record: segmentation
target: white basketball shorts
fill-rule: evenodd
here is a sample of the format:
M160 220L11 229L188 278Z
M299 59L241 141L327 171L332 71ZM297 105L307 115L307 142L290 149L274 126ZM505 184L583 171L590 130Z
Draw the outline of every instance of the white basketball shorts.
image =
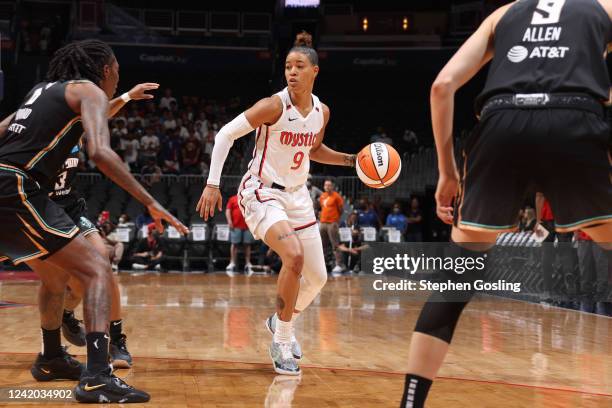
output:
M261 179L248 172L241 181L238 192L238 201L240 209L251 232L256 239L264 239L267 231L274 224L280 221L288 221L292 228L297 231L300 238L309 238L320 233L309 192L306 185L293 192L288 192L273 188L265 187Z

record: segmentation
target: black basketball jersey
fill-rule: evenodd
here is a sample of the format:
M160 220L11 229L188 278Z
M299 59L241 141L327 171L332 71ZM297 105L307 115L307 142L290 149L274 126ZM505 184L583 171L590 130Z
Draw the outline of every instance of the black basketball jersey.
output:
M54 190L55 179L74 146L78 144L83 131L80 115L76 114L68 105L65 99L65 89L68 84L82 81L68 81L64 82L43 82L36 85L28 94L9 125L7 134L0 141L0 163L10 164L25 171L43 187L49 191Z
M612 23L609 16L597 0L520 0L510 7L502 17L495 28L494 45L494 56L490 67L486 84L476 103L478 111L486 99L496 94L509 93L586 93L604 101L609 98L610 82L604 54L608 44L612 39Z
M79 197L78 192L73 187L73 183L76 177L80 160L79 155L81 148L80 143L74 146L55 179L53 189L49 194L49 197L53 200L61 204L75 202Z

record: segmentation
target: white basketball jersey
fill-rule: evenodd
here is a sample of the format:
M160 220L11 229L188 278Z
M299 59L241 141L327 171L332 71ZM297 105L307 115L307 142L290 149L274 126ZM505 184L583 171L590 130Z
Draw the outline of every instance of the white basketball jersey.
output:
M312 95L313 108L307 116L303 117L293 104L289 95L287 88L276 94L280 98L283 105L282 115L276 123L271 125L263 125L256 130L256 141L253 158L249 164L249 172L261 179L266 183L276 183L284 187L294 187L305 183L309 172L310 161L309 153L316 140L318 133L322 130L324 123L323 109L320 101L316 96Z

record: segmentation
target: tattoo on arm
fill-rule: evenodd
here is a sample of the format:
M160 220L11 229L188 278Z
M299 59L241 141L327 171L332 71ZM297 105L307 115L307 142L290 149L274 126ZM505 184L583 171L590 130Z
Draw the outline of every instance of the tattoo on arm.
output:
M355 167L356 157L356 155L344 155L344 163L346 166Z

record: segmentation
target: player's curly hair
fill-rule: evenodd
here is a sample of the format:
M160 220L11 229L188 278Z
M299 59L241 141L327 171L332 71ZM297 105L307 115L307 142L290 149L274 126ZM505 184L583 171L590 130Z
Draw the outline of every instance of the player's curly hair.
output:
M103 79L103 67L110 64L114 58L114 54L110 46L99 40L89 39L70 43L57 50L54 54L50 62L47 74L47 82L85 79L89 80L98 85Z
M316 51L312 46L312 35L304 30L297 34L294 42L294 46L290 49L289 53L293 52L297 52L303 54L307 56L312 65L318 65L318 55Z

